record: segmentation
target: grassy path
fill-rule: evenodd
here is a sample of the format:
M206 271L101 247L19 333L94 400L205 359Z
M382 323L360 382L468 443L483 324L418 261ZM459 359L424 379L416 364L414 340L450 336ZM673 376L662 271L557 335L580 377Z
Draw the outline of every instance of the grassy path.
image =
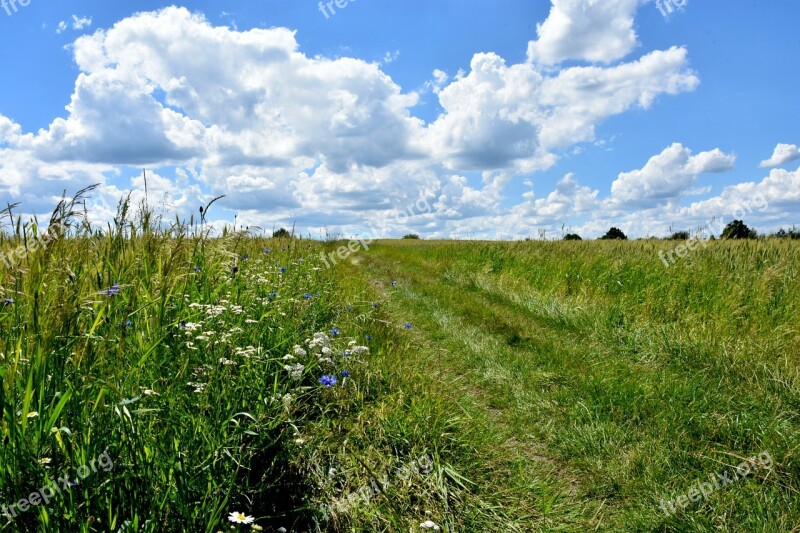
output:
M412 322L414 343L397 364L426 382L444 401L458 406L470 419L470 436L478 445L478 452L492 455L495 485L478 490L508 492L507 501L520 530L677 531L749 530L790 531L799 517L793 461L769 471L764 469L669 516L660 502L685 494L701 480L736 465L768 442L773 456L797 445L797 417L774 402L779 395L796 402L796 391L759 392L743 383L714 344L685 343L658 324L627 325L612 301L580 301L542 290L526 281L526 271L492 259L475 261L478 252L426 243L378 244L357 260L355 269L384 296L388 313L395 322ZM746 349L726 356L745 358Z

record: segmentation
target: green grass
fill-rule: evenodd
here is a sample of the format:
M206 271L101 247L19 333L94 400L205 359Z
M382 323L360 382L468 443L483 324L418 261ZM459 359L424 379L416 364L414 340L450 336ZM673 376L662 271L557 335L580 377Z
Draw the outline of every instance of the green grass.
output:
M789 531L800 523L800 473L794 456L800 443L800 377L798 373L800 298L800 250L792 242L716 242L666 269L656 253L672 245L664 242L567 242L485 243L385 241L373 246L353 268L366 279L397 280L397 286L383 289L396 319L413 322L417 348L403 352L403 366L430 384L448 383L438 394L440 402L461 405L472 419L472 442L499 447L525 464L518 471L507 467L488 485L476 491L491 495L503 486L517 496L528 485L527 502L504 502L517 516L532 513L525 530L688 531ZM763 469L668 517L660 508L660 501L677 498L702 480L766 451L776 463L771 470Z
M213 531L254 528L228 522L231 511L250 515L260 530L368 532L421 531L419 523L430 519L446 531L789 531L800 523L800 474L796 459L800 402L798 309L800 257L796 244L778 241L716 242L665 269L656 252L671 245L663 242L479 243L470 242L382 241L328 269L320 256L339 245L292 238L264 239L240 230L209 238L203 220L169 224L122 201L114 224L100 230L81 221L78 199L61 203L50 222L68 226L70 234L37 246L38 225L11 218L13 233L0 235L0 252L22 251L0 274L0 328L0 400L3 446L0 456L0 505L9 506L48 486L53 498L0 523L0 531ZM658 504L688 492L695 483L766 450L775 463L668 517ZM322 374L338 376L330 389L318 382ZM79 484L58 491L63 475ZM303 364L295 380L285 366Z

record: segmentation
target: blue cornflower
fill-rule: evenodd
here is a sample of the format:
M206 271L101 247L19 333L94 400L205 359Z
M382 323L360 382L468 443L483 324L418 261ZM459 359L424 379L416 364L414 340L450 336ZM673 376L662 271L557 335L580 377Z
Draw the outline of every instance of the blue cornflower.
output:
M245 253L243 255L242 253L241 259L243 260L247 260L249 257L249 255Z
M366 338L367 342L371 342L373 339L373 337L371 335L367 335Z
M194 269L195 272L198 273L202 270L201 269L199 266L195 266Z
M265 248L263 251L264 254L269 254L271 253L271 249L269 248Z
M309 300L313 298L313 294L309 293L307 293L303 295L303 298Z
M412 329L412 324L408 322L407 322L405 323L404 324L404 328L408 330Z
M132 325L132 321L130 321L120 322L119 326L124 327L131 327Z
M270 298L275 298L279 296L278 292L274 291L273 291L271 292L270 293Z
M391 281L391 286L397 286L397 281L393 281L395 280Z
M108 296L112 296L116 295L120 293L120 288L118 283L114 283L112 286L105 290L101 291L100 295L101 294Z
M373 303L373 308L377 309L378 307L379 309L380 304L378 303Z
M287 270L288 269L284 266L280 267L280 273L285 273Z
M4 306L12 305L15 303L13 299L9 297L7 297L1 300L1 301Z
M334 329L331 329L331 335L335 337L339 335L340 334L340 330L336 328L332 328Z
M319 378L320 383L328 388L332 387L338 382L338 378L334 375L326 374Z
M346 370L343 370L341 373L342 377L345 378L349 377L350 376L350 372Z
M186 328L187 323L185 322L187 321L184 320L180 321L179 324L178 324L180 328Z

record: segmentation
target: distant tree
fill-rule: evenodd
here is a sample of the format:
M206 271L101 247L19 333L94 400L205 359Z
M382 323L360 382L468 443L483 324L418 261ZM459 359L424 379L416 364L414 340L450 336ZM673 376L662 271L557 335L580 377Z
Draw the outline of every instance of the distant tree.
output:
M690 233L687 231L680 231L672 233L668 239L669 240L688 240L690 237Z
M624 232L616 227L611 227L608 231L600 240L626 240L628 239Z
M273 232L273 237L276 238L289 238L292 236L290 232L284 228L281 228Z
M726 239L756 239L758 236L756 231L750 228L740 220L733 220L725 227L721 235L721 238Z
M419 235L415 234L407 234L402 237L402 239L420 239Z
M573 233L569 233L571 234L567 234L564 236L564 240L569 241L579 241L583 239L579 236L580 235Z
M789 237L789 233L787 232L782 228L779 231L774 234L775 237L780 238L785 238Z

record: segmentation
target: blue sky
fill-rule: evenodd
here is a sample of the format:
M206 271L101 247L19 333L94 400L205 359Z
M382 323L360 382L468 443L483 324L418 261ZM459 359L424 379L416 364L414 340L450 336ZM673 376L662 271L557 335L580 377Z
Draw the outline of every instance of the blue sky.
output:
M565 228L593 238L614 224L633 236L662 235L672 229L698 229L713 219L741 218L763 232L800 223L800 134L797 103L800 6L793 0L763 2L673 1L612 0L352 0L334 13L311 0L274 0L182 3L30 0L27 6L7 0L0 10L0 49L4 81L0 86L0 201L21 203L26 214L47 213L65 188L69 194L90 183L100 183L91 214L98 222L110 216L120 194L143 195L142 167L151 172L148 184L168 216L186 216L210 198L225 193L215 219L260 226L295 225L304 233L399 235L411 231L438 238L560 236Z

